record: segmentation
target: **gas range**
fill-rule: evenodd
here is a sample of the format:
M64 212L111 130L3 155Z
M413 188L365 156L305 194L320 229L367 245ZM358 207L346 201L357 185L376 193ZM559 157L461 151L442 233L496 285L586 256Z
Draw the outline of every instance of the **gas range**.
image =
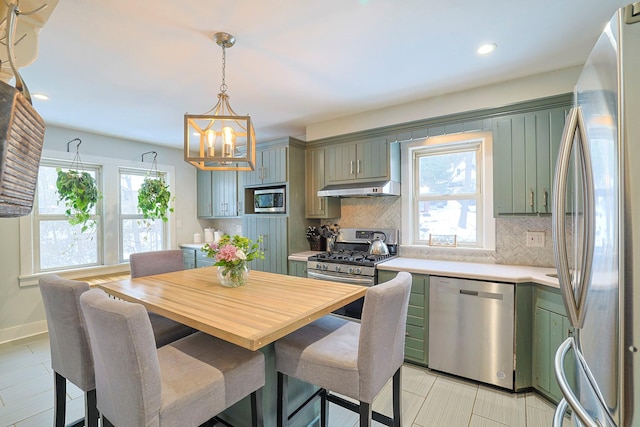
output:
M330 273L334 281L342 275L349 276L376 277L375 265L397 256L398 242L398 229L364 229L346 228L340 230L336 237L332 252L325 252L309 257L307 261L307 270L318 273ZM389 254L368 254L370 242L376 238L383 238L389 249Z
M398 252L398 229L363 229L340 229L333 244L327 245L333 250L309 257L307 261L307 277L311 278L365 286L375 286L378 282L378 278L376 266L381 263L397 256ZM364 298L359 299L335 311L334 314L352 319L361 319ZM368 254L370 243L375 238L382 238L383 234L390 254L382 255Z

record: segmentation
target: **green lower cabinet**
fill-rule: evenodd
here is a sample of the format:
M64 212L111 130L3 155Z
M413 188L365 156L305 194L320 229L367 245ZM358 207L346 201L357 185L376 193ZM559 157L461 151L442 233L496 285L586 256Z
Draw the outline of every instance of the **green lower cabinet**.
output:
M190 269L212 266L216 261L212 258L207 257L205 253L198 249L186 248L182 248L184 265L184 269Z
M410 297L408 310L405 343L405 360L414 363L426 366L428 359L428 314L427 312L429 304L429 275L412 274L412 287ZM378 271L378 283L386 282L396 276L398 272L386 271Z
M195 267L195 251L196 250L192 249L183 248L182 250L183 256L184 268L187 269L194 269Z
M307 278L307 262L305 261L289 261L289 264L288 275Z
M533 386L544 395L556 403L560 401L562 395L555 377L554 366L555 355L558 348L561 344L572 332L559 292L548 288L538 287L535 300L533 334L533 357L532 364ZM569 381L573 386L575 376L574 372L575 366L571 352L565 360L565 370Z

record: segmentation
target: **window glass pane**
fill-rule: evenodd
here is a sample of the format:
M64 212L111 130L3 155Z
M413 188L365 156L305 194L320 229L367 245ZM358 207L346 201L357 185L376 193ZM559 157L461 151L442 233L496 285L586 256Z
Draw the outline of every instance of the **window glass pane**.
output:
M91 234L90 232L81 233L81 225L72 226L65 220L57 220L53 221L41 221L39 224L39 248L40 270L46 270L66 267L88 265L98 263L98 244L97 233L95 228Z
M476 243L477 237L476 222L476 201L471 199L455 200L420 201L418 205L418 211L419 240L429 241L429 234L448 235L456 234L458 243Z
M39 171L38 180L37 201L38 213L42 215L53 214L65 214L65 206L64 202L59 202L59 196L57 192L56 182L57 180L57 171L55 166L40 166ZM96 170L85 170L83 171L90 174L96 180ZM95 206L91 209L91 214L95 214ZM62 171L67 171L70 169L62 167Z
M123 247L122 248L123 260L128 260L130 254L139 252L163 250L163 236L164 224L162 220L123 219L121 222L122 224Z
M137 207L138 201L138 191L142 184L146 175L147 174L142 174L120 173L120 204L121 214L126 215L131 215L140 214Z
M419 173L419 195L423 196L428 195L469 194L475 194L477 190L476 175L476 151L457 152L438 154L433 154L419 157L418 161Z

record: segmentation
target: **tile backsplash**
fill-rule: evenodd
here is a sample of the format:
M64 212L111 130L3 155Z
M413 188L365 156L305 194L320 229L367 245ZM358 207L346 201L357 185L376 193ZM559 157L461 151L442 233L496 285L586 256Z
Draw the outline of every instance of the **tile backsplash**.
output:
M553 267L554 263L551 230L551 216L531 216L529 217L501 217L496 220L496 251L478 251L470 250L465 252L431 248L421 249L400 246L400 255L410 257L472 262ZM328 224L337 223L342 227L352 228L365 226L369 228L394 228L401 229L401 197L373 197L371 198L344 198L341 202L341 217L323 222ZM536 231L545 233L545 247L526 247L526 231Z

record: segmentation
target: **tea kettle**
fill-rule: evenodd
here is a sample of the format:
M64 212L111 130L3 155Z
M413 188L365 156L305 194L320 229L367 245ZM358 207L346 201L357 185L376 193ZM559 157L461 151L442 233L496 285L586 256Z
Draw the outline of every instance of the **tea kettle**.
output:
M382 235L382 238L376 236L372 241L368 241L369 245L370 244L368 252L369 254L378 255L388 255L389 251L388 247L385 242L386 238L386 234L380 231L373 231L372 236L377 234Z

